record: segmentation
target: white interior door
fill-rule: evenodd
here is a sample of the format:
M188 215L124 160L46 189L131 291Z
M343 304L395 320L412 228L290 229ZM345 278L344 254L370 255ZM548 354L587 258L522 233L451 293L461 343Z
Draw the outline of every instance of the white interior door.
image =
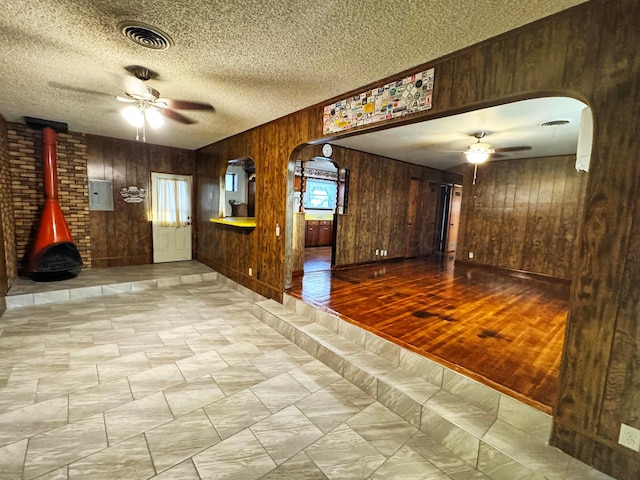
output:
M152 226L153 248L153 262L157 263L188 260L192 259L192 237L191 226L192 220L191 203L191 192L192 180L191 176L157 173L153 172L151 176L152 184Z

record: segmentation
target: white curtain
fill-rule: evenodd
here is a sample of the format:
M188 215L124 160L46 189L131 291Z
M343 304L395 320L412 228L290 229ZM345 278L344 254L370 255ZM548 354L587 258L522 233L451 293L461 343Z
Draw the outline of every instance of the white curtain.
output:
M190 210L188 190L188 183L184 180L162 179L157 179L157 202L156 218L154 220L158 226L173 227L179 227L188 225L190 221Z

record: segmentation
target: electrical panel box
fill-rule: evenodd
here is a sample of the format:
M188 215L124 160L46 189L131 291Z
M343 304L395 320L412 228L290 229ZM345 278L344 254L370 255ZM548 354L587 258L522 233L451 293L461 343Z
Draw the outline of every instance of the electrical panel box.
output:
M112 181L104 180L89 180L89 209L95 211L114 211L114 202Z

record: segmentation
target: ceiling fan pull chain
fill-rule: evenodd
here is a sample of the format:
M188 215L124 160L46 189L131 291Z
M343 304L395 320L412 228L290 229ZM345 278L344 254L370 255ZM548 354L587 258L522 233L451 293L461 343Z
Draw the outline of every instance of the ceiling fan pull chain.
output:
M473 185L477 184L476 183L477 173L478 166L477 162L475 165L474 163Z

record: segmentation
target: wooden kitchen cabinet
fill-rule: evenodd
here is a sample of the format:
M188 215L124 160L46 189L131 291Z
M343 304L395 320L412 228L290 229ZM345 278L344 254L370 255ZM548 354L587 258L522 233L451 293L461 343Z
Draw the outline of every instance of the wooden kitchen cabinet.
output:
M329 220L323 220L319 222L318 242L318 246L330 246L332 243L333 226L333 222Z
M305 222L305 247L329 246L332 244L333 228L333 220L309 220Z
M313 247L318 246L319 238L319 221L306 221L305 232L305 247Z

